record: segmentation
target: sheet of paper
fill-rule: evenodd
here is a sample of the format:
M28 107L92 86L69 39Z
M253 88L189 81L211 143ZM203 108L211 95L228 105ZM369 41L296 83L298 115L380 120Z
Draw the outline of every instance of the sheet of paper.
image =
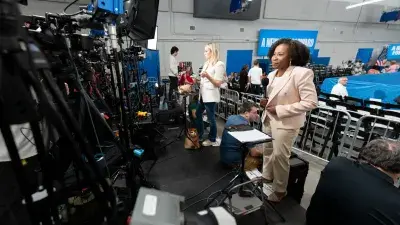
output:
M234 137L236 139L242 143L247 143L260 141L273 139L268 135L255 129L252 130L246 131L229 131L228 133Z

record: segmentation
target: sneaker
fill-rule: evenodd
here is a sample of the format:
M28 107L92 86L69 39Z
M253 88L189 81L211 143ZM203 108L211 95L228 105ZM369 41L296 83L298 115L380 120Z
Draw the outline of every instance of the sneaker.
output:
M206 141L202 142L202 145L206 147L208 146L212 146L217 144L217 142L213 142L209 140L204 140Z

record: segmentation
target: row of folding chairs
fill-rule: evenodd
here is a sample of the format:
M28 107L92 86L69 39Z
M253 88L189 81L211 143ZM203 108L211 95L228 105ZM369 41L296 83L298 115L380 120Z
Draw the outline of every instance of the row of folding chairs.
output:
M398 104L385 103L383 102L367 99L362 99L349 96L344 96L344 97L337 95L322 92L321 91L319 95L320 97L320 101L323 101L323 99L327 99L326 100L334 105L338 102L346 103L350 105L366 107L367 108L388 109L400 109L400 105ZM330 100L334 100L335 101L330 101Z

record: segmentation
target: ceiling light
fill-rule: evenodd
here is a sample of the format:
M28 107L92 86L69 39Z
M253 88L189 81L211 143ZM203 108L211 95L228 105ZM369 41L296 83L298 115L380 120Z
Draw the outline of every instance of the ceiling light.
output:
M370 1L365 1L360 3L354 4L346 7L346 9L350 9L365 5L371 4L383 1L385 0L368 0Z

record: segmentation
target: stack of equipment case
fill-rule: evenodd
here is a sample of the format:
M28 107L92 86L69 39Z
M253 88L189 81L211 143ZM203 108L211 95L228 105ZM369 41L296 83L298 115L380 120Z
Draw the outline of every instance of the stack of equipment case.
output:
M305 160L301 158L297 155L293 153L292 154L290 158L290 171L288 185L287 189L288 193L288 196L292 197L292 198L300 204L302 198L304 193L304 188L309 168L309 163Z

